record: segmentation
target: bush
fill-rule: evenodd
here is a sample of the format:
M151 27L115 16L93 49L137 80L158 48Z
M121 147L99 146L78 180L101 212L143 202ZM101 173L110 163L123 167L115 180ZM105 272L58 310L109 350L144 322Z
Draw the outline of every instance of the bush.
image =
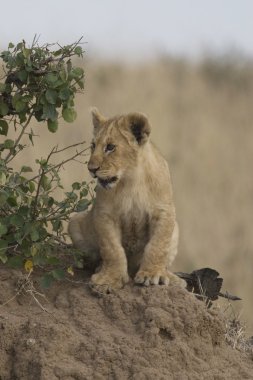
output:
M35 173L29 165L19 167L17 157L19 153L26 148L23 142L24 135L28 134L31 144L35 144L35 136L31 127L31 122L33 118L47 126L49 132L53 133L57 130L59 114L67 122L73 122L77 116L74 107L75 94L84 88L84 72L82 68L73 66L71 61L72 57L83 57L83 51L79 41L70 45L61 47L57 44L47 44L40 46L35 38L31 47L27 47L24 40L15 46L11 42L7 50L2 52L0 56L4 63L4 76L0 82L0 135L5 138L0 145L0 262L15 267L23 267L30 272L35 265L50 268L42 280L43 286L49 286L52 280L63 278L66 272L72 273L71 264L74 258L78 260L79 256L73 255L67 268L62 264L61 256L64 248L68 248L62 223L67 220L71 212L85 210L91 201L87 198L89 190L87 182L73 183L71 191L65 192L65 197L60 201L54 198L54 189L58 187L62 188L60 170L65 163L82 155L86 149L82 143L63 148L54 147L46 158L36 160L38 169ZM74 155L59 163L51 163L51 158L58 153L75 146L77 150ZM14 128L17 136L13 141L8 135Z

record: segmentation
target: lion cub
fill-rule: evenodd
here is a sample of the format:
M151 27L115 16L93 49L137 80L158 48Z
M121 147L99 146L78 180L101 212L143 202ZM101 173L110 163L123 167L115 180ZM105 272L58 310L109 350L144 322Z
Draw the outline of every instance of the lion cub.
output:
M167 285L171 282L183 283L180 279L168 270L177 253L178 235L178 228L175 218L175 210L172 197L171 180L167 163L149 139L151 129L148 119L143 114L135 113L109 118L102 116L97 109L93 109L92 114L94 129L94 138L91 144L91 154L88 164L88 168L92 176L97 179L98 184L95 202L91 210L87 212L81 212L72 217L69 224L69 232L75 246L95 257L99 257L103 260L99 271L91 276L91 284L104 290L121 287L129 281L128 273L134 276L135 283L144 285L161 284Z

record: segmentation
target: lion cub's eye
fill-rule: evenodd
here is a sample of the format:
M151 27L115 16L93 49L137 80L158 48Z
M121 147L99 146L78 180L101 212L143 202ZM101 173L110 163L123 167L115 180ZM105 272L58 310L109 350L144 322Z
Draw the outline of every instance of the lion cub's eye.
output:
M93 152L95 149L95 144L96 143L92 142L90 147Z
M107 146L105 148L105 152L111 152L115 150L116 146L113 144L107 144Z

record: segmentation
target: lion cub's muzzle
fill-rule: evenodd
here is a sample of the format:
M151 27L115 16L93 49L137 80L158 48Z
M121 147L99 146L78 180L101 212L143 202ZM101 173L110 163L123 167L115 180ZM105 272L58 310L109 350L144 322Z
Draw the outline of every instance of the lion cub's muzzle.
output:
M97 177L96 173L100 168L99 166L95 166L90 164L88 164L88 169L90 173L92 176L92 177L96 178Z
M93 164L95 163L89 162L88 165L88 169L93 178L97 178L98 179L98 183L104 188L109 189L107 188L111 188L115 185L119 178L118 176L104 177L106 178L100 177L99 173L100 166Z

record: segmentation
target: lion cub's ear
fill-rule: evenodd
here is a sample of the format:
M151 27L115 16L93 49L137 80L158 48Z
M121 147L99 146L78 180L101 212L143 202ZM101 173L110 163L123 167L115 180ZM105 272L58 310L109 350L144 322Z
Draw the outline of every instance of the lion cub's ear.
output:
M100 127L104 124L107 119L102 115L100 114L99 110L95 107L94 106L91 110L93 126L94 126L94 132L96 133Z
M151 131L151 128L147 118L144 114L138 113L128 114L128 118L131 131L136 139L139 145L142 145L147 142Z

